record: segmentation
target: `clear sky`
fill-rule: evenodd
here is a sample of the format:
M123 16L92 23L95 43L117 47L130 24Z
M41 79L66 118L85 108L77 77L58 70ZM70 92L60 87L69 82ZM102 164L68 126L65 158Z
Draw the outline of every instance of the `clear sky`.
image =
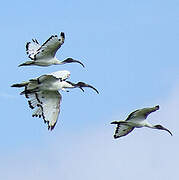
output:
M179 105L179 55L178 51L179 41L179 0L155 0L146 1L140 0L113 0L109 1L101 0L92 0L88 1L80 0L58 0L44 1L40 0L22 1L14 1L6 0L1 3L0 12L1 31L0 35L1 65L0 78L1 82L0 95L1 118L0 135L1 146L0 151L0 179L7 180L47 180L51 179L72 180L107 180L111 179L136 180L168 180L179 179L178 166L179 158L178 154L179 150L179 132L177 128L179 121L178 115ZM55 130L50 133L41 119L31 117L32 111L28 106L27 100L19 94L21 90L9 87L11 84L23 81L46 73L53 72L58 70L70 70L72 82L83 81L92 85L100 91L99 95L89 89L85 89L84 93L78 89L73 89L68 93L62 92L63 99L61 105L61 112ZM86 69L77 64L68 64L44 68L40 67L17 67L28 58L25 52L25 44L33 38L37 38L41 44L53 34L59 34L63 31L66 36L65 42L57 53L57 58L62 60L69 56L84 62ZM130 112L139 108L154 106L160 104L160 111L155 112L149 117L149 121L154 124L161 124L173 133L173 138L167 132L145 128L136 129L127 136L116 140L113 140L114 126L110 125L110 121L125 119Z

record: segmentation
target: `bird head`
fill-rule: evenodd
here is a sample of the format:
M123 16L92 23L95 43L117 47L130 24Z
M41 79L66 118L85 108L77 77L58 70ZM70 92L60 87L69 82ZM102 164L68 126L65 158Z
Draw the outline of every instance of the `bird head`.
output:
M160 106L159 108L159 105L156 105L155 108L157 110L159 110Z
M78 63L82 65L84 67L85 67L83 63L77 60L70 58L68 58L61 62L62 64L69 63Z
M168 132L168 134L169 132L172 137L172 133L166 128L161 125L155 125L154 127L155 129L164 130Z

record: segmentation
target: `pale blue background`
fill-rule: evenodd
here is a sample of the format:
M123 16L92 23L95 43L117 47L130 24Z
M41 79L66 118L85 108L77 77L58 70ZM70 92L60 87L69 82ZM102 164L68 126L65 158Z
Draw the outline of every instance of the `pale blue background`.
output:
M1 3L0 20L1 24L0 35L1 68L0 75L1 84L0 93L1 120L0 127L0 180L47 180L51 179L72 180L99 180L120 179L127 180L131 179L136 180L174 180L179 178L178 166L179 158L178 154L179 150L178 140L179 136L178 126L179 122L178 112L179 106L179 0L155 0L145 1L141 0L81 1L64 0L38 1L34 0L28 1L14 1L6 0ZM49 132L42 119L31 118L32 111L28 107L27 100L19 94L21 90L9 87L11 84L19 82L47 73L64 69L71 71L71 82L83 81L93 85L100 91L99 95L89 89L85 89L84 93L77 89L72 90L68 93L62 92L63 99L58 123L53 131ZM80 60L86 65L85 69L77 64L70 64L45 68L37 67L16 67L27 59L25 51L25 44L33 38L37 38L42 43L53 34L59 34L62 30L66 35L65 43L57 53L57 58L62 60L67 57L72 57ZM171 137L167 132L144 128L135 130L127 136L117 140L113 140L114 127L109 123L115 119L124 119L132 111L139 108L157 105L161 107L160 111L152 114L149 119L152 124L161 124L171 130L175 136Z

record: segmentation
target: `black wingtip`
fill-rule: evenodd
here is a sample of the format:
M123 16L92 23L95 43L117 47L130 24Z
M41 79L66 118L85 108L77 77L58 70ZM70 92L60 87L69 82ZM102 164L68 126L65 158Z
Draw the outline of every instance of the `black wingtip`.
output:
M65 33L63 32L61 32L60 36L65 39Z
M48 130L51 131L53 130L56 124L56 122L53 126L49 126L48 124Z
M26 45L26 51L28 55L30 53L28 51L30 42L27 42Z

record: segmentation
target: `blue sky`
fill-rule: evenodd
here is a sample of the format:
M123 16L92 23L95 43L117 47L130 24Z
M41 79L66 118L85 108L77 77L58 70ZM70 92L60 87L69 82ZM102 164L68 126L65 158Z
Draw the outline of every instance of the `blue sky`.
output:
M0 154L1 168L0 179L8 180L12 179L25 180L32 179L45 180L50 178L68 180L74 179L83 180L99 179L108 180L114 178L126 180L130 178L134 180L144 179L165 180L178 178L179 147L178 143L179 133L177 129L178 123L179 91L179 57L178 53L179 31L179 1L154 0L146 1L139 0L111 1L92 0L88 1L57 0L45 1L11 1L7 0L2 3L0 12L1 32L0 36L1 64L0 78L1 82L0 97L1 115L0 138L1 143ZM11 84L25 80L47 73L65 69L71 72L71 82L83 81L91 84L99 90L99 95L87 88L84 93L77 89L72 90L68 93L62 92L61 111L58 122L53 132L48 132L47 128L42 119L31 118L32 111L28 107L26 99L19 95L20 90L10 87ZM77 64L70 64L45 68L39 67L16 67L27 59L25 51L25 44L33 38L37 38L41 44L53 34L58 34L65 32L66 38L64 44L57 53L57 58L62 60L69 56L80 60L86 65L85 69ZM173 132L173 138L164 132L145 128L135 130L127 136L117 140L113 139L114 126L109 123L115 119L123 119L134 109L151 106L160 104L161 109L149 117L150 123L161 124Z

